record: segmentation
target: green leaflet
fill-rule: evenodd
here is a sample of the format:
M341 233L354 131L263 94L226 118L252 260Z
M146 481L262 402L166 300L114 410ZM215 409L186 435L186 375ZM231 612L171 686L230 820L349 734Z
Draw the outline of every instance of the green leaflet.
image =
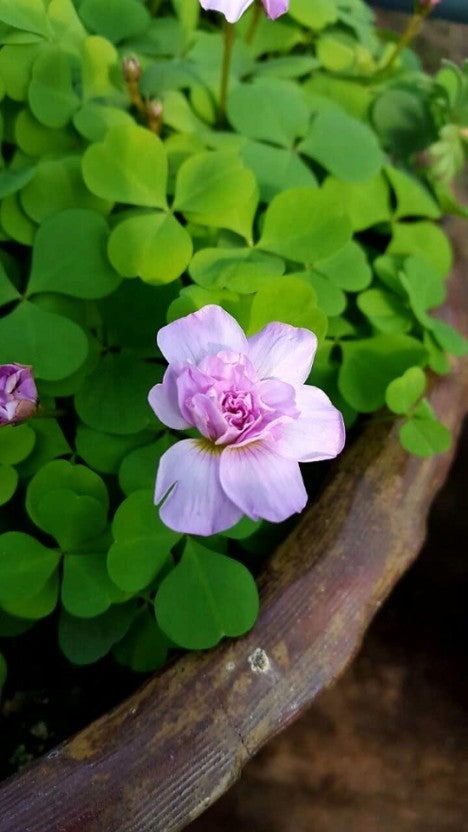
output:
M345 245L351 239L351 227L342 207L329 197L324 189L311 188L296 188L285 191L275 197L267 209L261 237L258 243L259 248L303 264L309 265L332 255Z
M387 405L392 411L398 414L404 414L408 413L424 392L426 387L426 378L423 370L419 367L411 367L400 377L393 380L387 387L385 397Z
M358 411L371 412L380 408L385 402L385 392L389 383L402 374L410 367L416 365L424 365L426 358L426 351L419 341L406 335L396 334L387 334L361 340L342 342L343 362L339 372L338 385L341 393L349 404Z
M182 560L161 583L155 599L156 618L163 631L179 646L191 649L202 649L214 646L223 636L235 636L243 634L252 626L258 611L258 595L254 580L246 568L239 563L225 556L209 550L190 539L185 548ZM185 598L185 604L177 603L180 596Z
M129 495L120 506L114 518L112 529L114 539L107 556L107 567L110 578L119 588L133 593L146 587L156 576L168 562L172 548L180 538L179 534L172 531L163 524L154 505L152 490L138 490Z
M14 599L27 598L36 594L49 578L57 567L60 559L59 553L44 546L32 537L21 532L8 532L0 535L0 603Z
M197 154L183 163L177 174L175 199L173 209L184 213L188 220L205 225L226 228L239 234L250 242L251 238L253 220L258 200L258 189L253 174L243 166L242 161L236 153L229 151L216 151L208 153Z

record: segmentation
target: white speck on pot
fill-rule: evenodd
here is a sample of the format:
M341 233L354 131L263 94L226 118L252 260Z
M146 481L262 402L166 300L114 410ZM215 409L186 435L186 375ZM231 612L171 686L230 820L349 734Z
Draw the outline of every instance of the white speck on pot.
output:
M269 658L265 651L261 648L256 648L252 654L248 657L248 661L252 672L265 674L271 670L271 663Z
M226 663L225 667L226 671L231 672L235 669L235 663L232 661L230 661Z

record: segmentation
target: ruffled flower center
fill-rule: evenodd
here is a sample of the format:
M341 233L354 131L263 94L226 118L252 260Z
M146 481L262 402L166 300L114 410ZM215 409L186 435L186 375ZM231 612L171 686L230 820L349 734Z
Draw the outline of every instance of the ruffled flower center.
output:
M295 392L293 387L277 379L259 380L252 364L245 355L224 351L206 357L197 365L187 364L178 372L177 385L180 411L186 420L217 445L242 445L255 441L278 428L286 421L298 418L299 412L295 406Z

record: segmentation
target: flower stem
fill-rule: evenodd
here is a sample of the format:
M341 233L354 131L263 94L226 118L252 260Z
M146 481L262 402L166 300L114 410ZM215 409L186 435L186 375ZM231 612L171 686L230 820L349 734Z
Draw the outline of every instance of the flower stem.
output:
M251 44L255 35L256 30L261 17L262 12L262 8L259 1L256 0L253 10L252 17L247 31L245 37L245 41L247 44Z
M224 46L222 66L221 77L221 82L218 115L218 121L220 124L224 121L226 106L228 86L231 62L234 40L234 25L225 21L224 32Z
M418 33L423 22L431 10L430 4L427 7L419 9L414 13L394 49L390 54L386 62L380 69L378 74L386 74L393 66L396 60L404 49L411 43Z

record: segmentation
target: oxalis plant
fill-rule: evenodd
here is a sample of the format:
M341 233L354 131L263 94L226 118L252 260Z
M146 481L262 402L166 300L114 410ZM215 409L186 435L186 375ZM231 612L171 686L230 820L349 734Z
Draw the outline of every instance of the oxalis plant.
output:
M3 167L0 172L0 503L0 633L7 646L42 618L56 616L59 646L71 662L84 666L112 652L118 661L140 672L162 666L171 648L202 649L249 630L259 611L253 571L289 526L271 526L302 510L308 498L298 463L332 458L342 450L345 432L360 418L400 418L400 439L407 452L422 456L447 450L451 437L424 397L427 371L449 373L449 354L460 355L466 347L460 335L430 312L442 304L453 253L438 221L444 213L466 214L449 187L464 160L468 129L468 70L446 61L434 79L424 73L408 44L435 3L419 1L401 41L376 33L371 12L361 0L289 0L202 0L109 0L0 0L0 75ZM311 490L319 466L306 466L304 472ZM0 655L0 689L7 666Z

